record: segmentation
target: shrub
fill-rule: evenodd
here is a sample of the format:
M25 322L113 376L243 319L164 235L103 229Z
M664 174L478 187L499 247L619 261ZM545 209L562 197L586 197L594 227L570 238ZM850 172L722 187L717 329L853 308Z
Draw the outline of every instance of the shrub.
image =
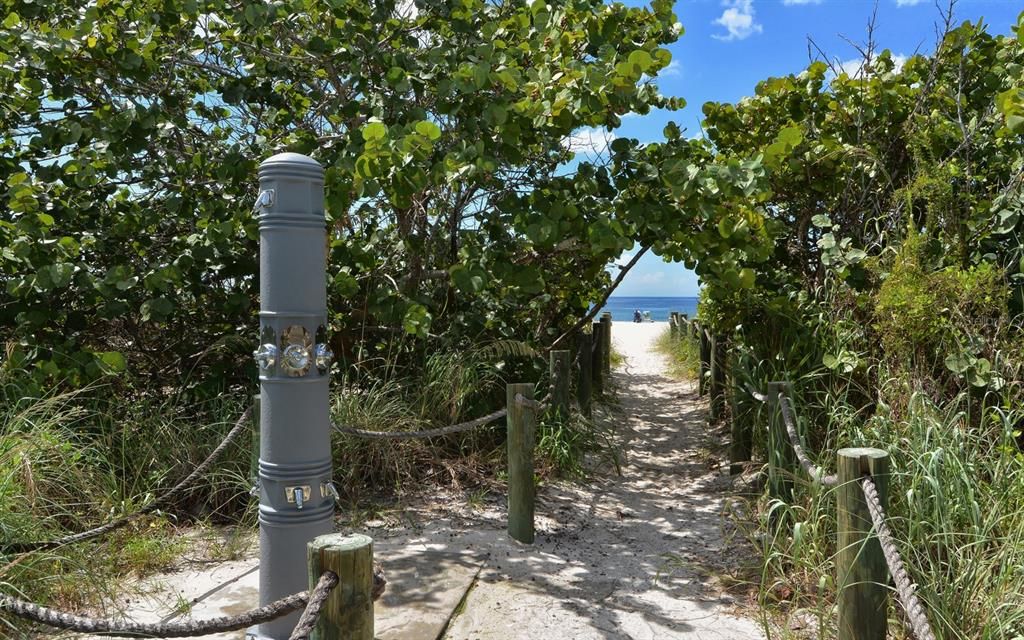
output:
M931 378L942 380L949 377L945 367L946 356L967 352L974 356L980 355L980 337L994 338L1006 318L1009 292L1000 269L989 262L965 269L956 267L934 268L930 253L934 250L925 235L912 233L903 243L875 297L874 317L883 352L882 357L894 373L911 373L916 379Z

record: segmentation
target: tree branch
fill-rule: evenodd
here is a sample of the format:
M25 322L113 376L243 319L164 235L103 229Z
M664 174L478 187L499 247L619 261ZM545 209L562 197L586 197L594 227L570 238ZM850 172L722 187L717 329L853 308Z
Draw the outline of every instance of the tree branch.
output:
M630 270L649 249L649 246L643 246L621 270L608 289L603 293L599 302L594 305L590 312L578 321L575 325L560 336L548 347L548 351L552 350L562 342L565 338L574 333L595 317L600 309L604 306L610 296L619 285Z

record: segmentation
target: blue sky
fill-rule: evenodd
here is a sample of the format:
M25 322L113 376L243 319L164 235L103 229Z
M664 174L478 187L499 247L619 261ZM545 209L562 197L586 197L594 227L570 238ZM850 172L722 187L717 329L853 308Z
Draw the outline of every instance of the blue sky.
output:
M691 136L700 135L701 106L708 101L735 101L752 94L755 84L763 78L797 72L808 65L808 37L838 63L858 59L858 53L844 38L862 44L868 35L866 27L876 3L871 0L677 0L675 10L685 34L670 49L673 55L672 66L657 79L663 95L683 97L688 103L684 111L660 112L626 118L613 135L648 141L661 140L664 124L673 119ZM933 51L935 42L935 25L941 18L933 0L878 0L875 38L878 48L889 48L897 57ZM698 293L697 277L680 264L667 264L652 254L644 256L619 287L615 295L646 296L690 296ZM960 0L955 9L956 23L983 18L991 33L1009 33L1024 5L1023 0ZM605 136L601 132L584 132L583 139ZM642 6L646 3L630 1L626 4Z

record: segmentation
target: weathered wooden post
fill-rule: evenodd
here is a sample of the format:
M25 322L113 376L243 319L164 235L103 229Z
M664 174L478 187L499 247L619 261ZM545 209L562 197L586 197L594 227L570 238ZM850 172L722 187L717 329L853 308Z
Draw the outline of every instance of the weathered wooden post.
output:
M535 443L536 411L533 407L527 405L534 400L534 385L530 383L509 383L507 387L508 497L508 534L514 539L524 543L534 543L534 499L535 495L533 455ZM518 401L517 396L522 396L527 402Z
M311 638L318 640L374 640L373 564L373 548L372 539L362 534L329 534L316 537L307 547L308 583L311 592L324 572L330 570L338 576L339 581L324 603L318 623Z
M294 153L282 153L265 160L259 167L260 192L256 204L260 241L260 322L259 345L254 355L258 368L261 396L259 478L259 601L262 606L306 588L305 553L307 542L332 531L334 508L330 439L329 390L331 354L326 338L326 258L327 236L324 208L324 169L314 159ZM258 640L287 640L298 619L299 612L262 624L247 633Z
M677 312L670 312L669 320L670 338L674 340L678 337L679 333L679 329L677 321Z
M602 367L604 376L609 376L611 371L612 329L612 316L610 312L604 312L601 316L600 322L602 326L601 341L602 339Z
M732 440L730 450L730 474L735 475L741 473L744 467L743 463L751 460L752 452L752 438L753 434L748 415L740 416L739 409L738 395L740 390L733 377L729 386L730 410L732 423L731 436Z
M883 640L887 637L888 575L887 565L878 540L873 533L873 525L861 484L861 477L869 474L876 485L882 506L886 507L889 470L889 457L887 451L871 448L845 448L838 451L837 524L837 552L836 556L839 618L838 640Z
M707 392L709 380L711 352L711 341L709 331L702 326L698 327L698 336L700 340L699 351L700 362L698 391L700 396L704 396Z
M552 350L549 355L549 374L552 386L551 391L551 408L559 420L566 420L569 416L570 376L570 350Z
M579 369L579 377L577 385L577 395L581 413L589 419L592 415L592 394L593 378L592 357L593 335L581 331L578 335Z
M710 356L710 416L713 421L721 418L725 408L725 390L726 368L725 358L727 341L725 337L718 334L711 335Z
M769 460L768 469L769 495L791 503L793 491L793 481L797 460L786 427L779 400L780 393L790 394L791 386L788 382L775 381L767 384L767 405L769 425Z
M592 324L592 348L591 365L594 391L598 394L602 394L604 389L603 360L603 354L602 354L604 342L602 336L604 325L598 321Z

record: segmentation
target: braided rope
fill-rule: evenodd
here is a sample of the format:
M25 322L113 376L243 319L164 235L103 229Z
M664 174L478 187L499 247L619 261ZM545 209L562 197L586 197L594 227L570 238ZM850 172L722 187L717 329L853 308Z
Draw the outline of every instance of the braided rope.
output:
M521 394L517 394L515 397L515 402L517 405L531 409L536 412L541 412L549 408L548 400L550 399L550 395L539 401L526 397Z
M473 420L443 427L433 429L413 431L372 431L335 424L331 425L337 432L364 438L385 440L390 439L409 439L434 437L472 430L506 416L508 412L506 407ZM528 407L538 412L544 411L550 407L551 393L539 401L529 399L518 393L515 400L518 405Z
M870 476L864 476L860 482L874 526L875 532L890 572L896 585L896 589L913 633L918 640L936 640L932 630L924 608L916 594L916 586L912 582L896 547L893 536L885 520L885 515L876 486Z
M838 486L838 477L834 475L825 476L822 468L812 463L805 452L796 429L789 401L785 394L780 392L779 401L783 419L790 442L800 464L804 470L814 481L826 486Z
M241 415L233 427L218 446L186 478L145 506L133 513L89 530L46 541L18 542L0 545L0 552L9 553L23 553L34 551L46 550L77 543L100 536L121 528L142 517L155 511L172 502L174 498L189 488L210 469L218 458L246 427L252 408L248 407Z
M415 431L396 431L390 432L366 430L334 424L331 426L340 433L371 439L408 439L434 437L472 430L501 418L507 415L507 409L500 409L477 419L444 427L432 429Z
M756 390L753 386L748 383L744 383L744 386L748 392L755 400L763 403L767 401L767 395L761 393Z
M288 640L308 640L311 634L317 626L322 608L331 592L340 580L332 570L324 572L314 589L310 594L308 602L296 626L290 635Z
M301 592L280 599L267 605L233 616L222 616L204 620L161 623L142 623L124 620L101 619L79 616L0 594L0 612L6 612L23 619L55 628L106 636L175 638L190 637L237 630L264 623L289 614L307 605L310 601L309 592ZM324 586L331 581L326 571L321 577L313 593L317 594L323 586L328 591L336 584L337 576L333 575L335 583L328 587Z

